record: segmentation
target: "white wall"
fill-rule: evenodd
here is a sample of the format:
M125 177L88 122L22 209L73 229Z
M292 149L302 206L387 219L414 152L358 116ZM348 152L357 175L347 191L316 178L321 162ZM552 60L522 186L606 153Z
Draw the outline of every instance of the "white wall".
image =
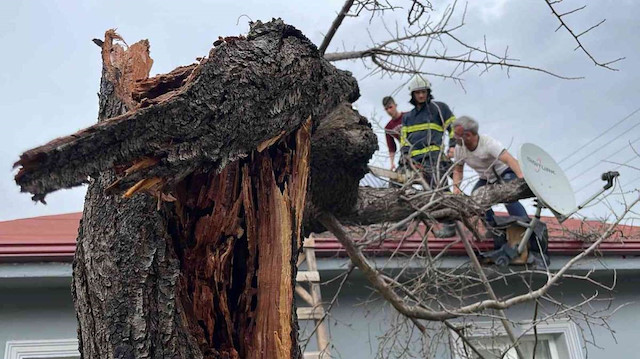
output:
M44 280L26 279L17 284L14 280L10 283L5 282L0 284L0 358L4 358L6 342L12 340L73 339L77 337L76 326L76 318L73 306L70 288L70 279L62 280Z
M70 290L70 279L26 279L14 280L0 279L0 358L4 358L5 343L9 340L60 339L76 338L76 320ZM341 292L331 314L329 326L334 357L340 358L374 358L379 344L378 339L384 332L395 315L394 310L376 296L372 295L361 275L354 273ZM614 306L631 303L618 311L609 322L615 331L617 344L609 332L600 327L594 327L597 344L605 349L588 346L590 359L632 358L640 357L640 275L639 271L620 271L616 288ZM581 299L580 293L586 293L586 287L582 284L573 282L556 289L554 295L566 302L575 302ZM532 306L524 306L510 312L509 315L523 319L530 319L532 312ZM336 289L337 283L322 287L323 300L327 301L331 299ZM498 292L514 291L519 288L514 285L509 287L497 288ZM322 272L322 279L326 280L331 278L328 272ZM311 342L310 350L314 348L315 343ZM301 323L303 334L305 325Z
M359 359L372 358L376 355L380 337L386 330L396 315L395 311L376 296L371 296L364 278L354 273L343 289L332 311L329 326L333 348L331 353L337 357ZM615 313L608 322L615 332L615 340L608 330L600 326L593 326L593 333L597 343L603 350L587 343L588 359L635 358L640 357L640 273L636 271L626 271L618 273L612 308L626 304ZM582 300L581 293L588 295L593 293L594 288L586 286L583 282L569 282L554 290L552 294L565 303L576 303ZM533 314L533 305L527 304L508 311L507 315L511 318L530 320ZM447 343L440 338L432 338L431 348L439 358L451 357L445 352ZM330 301L338 285L333 284L322 287L323 300ZM496 288L498 293L513 292L522 288L512 283L511 285ZM301 331L304 337L313 326L308 323L301 323ZM610 282L612 277L610 273L604 276L598 275L601 280ZM326 272L321 274L324 281L332 278ZM316 350L315 341L311 340L309 349ZM596 303L594 307L601 307L606 303ZM439 348L435 348L438 340L442 341Z

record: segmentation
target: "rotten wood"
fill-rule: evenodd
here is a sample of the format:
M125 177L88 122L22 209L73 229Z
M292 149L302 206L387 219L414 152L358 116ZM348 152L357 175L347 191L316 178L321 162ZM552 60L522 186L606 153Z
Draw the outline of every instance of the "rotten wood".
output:
M233 162L219 174L196 174L188 176L176 189L177 198L173 212L166 217L177 219L172 235L175 243L180 243L179 257L181 262L181 298L189 310L192 331L204 352L214 350L223 357L227 355L232 358L289 358L298 356L296 324L294 318L293 283L301 234L299 228L302 212L298 210L299 203L304 203L309 169L310 121L293 135L288 136L267 151L252 153L251 158ZM287 160L286 173L273 165Z

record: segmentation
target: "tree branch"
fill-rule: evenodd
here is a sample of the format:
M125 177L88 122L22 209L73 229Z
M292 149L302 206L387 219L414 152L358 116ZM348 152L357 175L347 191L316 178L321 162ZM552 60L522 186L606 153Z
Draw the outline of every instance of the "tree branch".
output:
M592 245L582 252L571 259L556 273L549 275L547 282L539 288L528 293L515 296L505 300L482 300L455 308L436 311L427 308L421 304L409 304L403 299L384 281L383 276L368 260L361 250L349 236L339 221L332 214L325 212L319 213L317 218L339 241L349 256L353 264L361 270L365 277L380 294L399 312L406 316L425 320L440 321L474 313L478 313L490 309L506 309L515 305L540 298L563 277L566 272L572 268L575 263L594 252L601 243L612 234L618 224L631 209L640 201L638 196L625 210Z
M131 111L24 153L15 165L21 167L15 178L22 191L34 193L34 200L43 200L45 195L55 190L79 185L87 181L87 177L115 167L120 178L112 187L119 190L132 189L127 195L153 187L168 188L187 175L197 170L203 171L218 170L257 148L261 150L299 127L301 123L309 118L318 121L343 102L354 102L359 96L356 80L349 73L337 69L321 59L314 46L301 32L277 19L268 23L255 22L246 38L229 38L211 50L209 57L188 71L189 75L174 76L181 81L154 81L156 87L142 86L140 98L135 93L129 96Z
M366 225L378 223L399 221L416 213L414 207L419 208L432 202L430 195L410 189L373 188L361 187L359 191L357 204L350 210L338 216L343 223ZM472 196L448 194L442 194L437 203L429 206L429 210L425 213L428 217L438 220L449 218L458 218L462 213L471 216L483 213L487 207L497 203L507 203L527 198L534 197L524 180L516 180L511 182L484 187L477 191ZM411 205L403 198L408 192L419 195L411 201ZM450 205L452 201L457 204L454 208Z
M625 59L625 57L621 57L611 61L605 62L601 62L595 59L595 58L586 48L582 43L579 38L583 35L604 23L606 21L603 20L584 31L579 34L575 34L573 30L565 23L563 17L571 14L577 11L584 9L585 6L576 9L562 14L559 14L556 10L553 5L559 2L558 1L546 0L545 1L553 14L560 22L558 29L565 28L567 32L571 35L577 44L577 49L581 49L595 65L601 67L614 71L618 71L619 70L608 66L619 61Z
M557 74L550 71L532 66L517 64L510 62L506 59L496 61L484 59L463 58L459 56L433 55L382 49L376 47L365 50L326 54L324 57L326 60L331 62L364 58L373 58L375 56L391 56L442 61L471 65L484 65L489 67L496 66L500 67L526 70L540 72L560 79L569 80L581 79L581 77L569 77ZM412 70L394 71L396 72L423 73L419 70L413 69Z
M346 0L342 8L334 20L329 30L325 36L318 50L321 56L324 54L335 34L354 2L354 0Z

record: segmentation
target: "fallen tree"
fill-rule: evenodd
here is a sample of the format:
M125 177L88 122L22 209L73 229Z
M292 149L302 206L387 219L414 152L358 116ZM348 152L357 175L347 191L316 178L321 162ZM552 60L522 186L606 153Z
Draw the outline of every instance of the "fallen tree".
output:
M98 124L24 153L16 164L21 167L15 179L22 189L33 194L33 199L43 201L48 192L90 182L74 262L73 292L79 324L80 349L83 357L148 358L162 357L183 358L299 358L293 289L305 209L309 231L316 211L330 211L344 222L364 224L399 220L414 213L422 198L419 193L411 206L403 197L408 192L391 189L360 189L357 182L365 173L368 160L378 145L368 122L348 105L359 96L356 82L348 73L337 69L321 58L314 45L295 29L277 20L267 23L254 23L247 37L226 38L197 64L178 68L169 74L148 78L152 62L146 40L125 48L115 43L121 37L109 30L101 44L103 64ZM429 216L437 219L459 215L447 209L446 201L468 201L469 211L478 213L489 204L530 195L521 181L486 193L485 199L445 196L442 202L429 208Z

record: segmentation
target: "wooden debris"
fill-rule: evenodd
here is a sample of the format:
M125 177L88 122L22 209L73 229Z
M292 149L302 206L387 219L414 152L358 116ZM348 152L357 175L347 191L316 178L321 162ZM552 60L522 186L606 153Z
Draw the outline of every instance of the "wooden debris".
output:
M123 198L129 198L136 193L142 191L151 191L158 188L162 183L164 179L157 177L146 179L141 180L129 189L123 194Z

